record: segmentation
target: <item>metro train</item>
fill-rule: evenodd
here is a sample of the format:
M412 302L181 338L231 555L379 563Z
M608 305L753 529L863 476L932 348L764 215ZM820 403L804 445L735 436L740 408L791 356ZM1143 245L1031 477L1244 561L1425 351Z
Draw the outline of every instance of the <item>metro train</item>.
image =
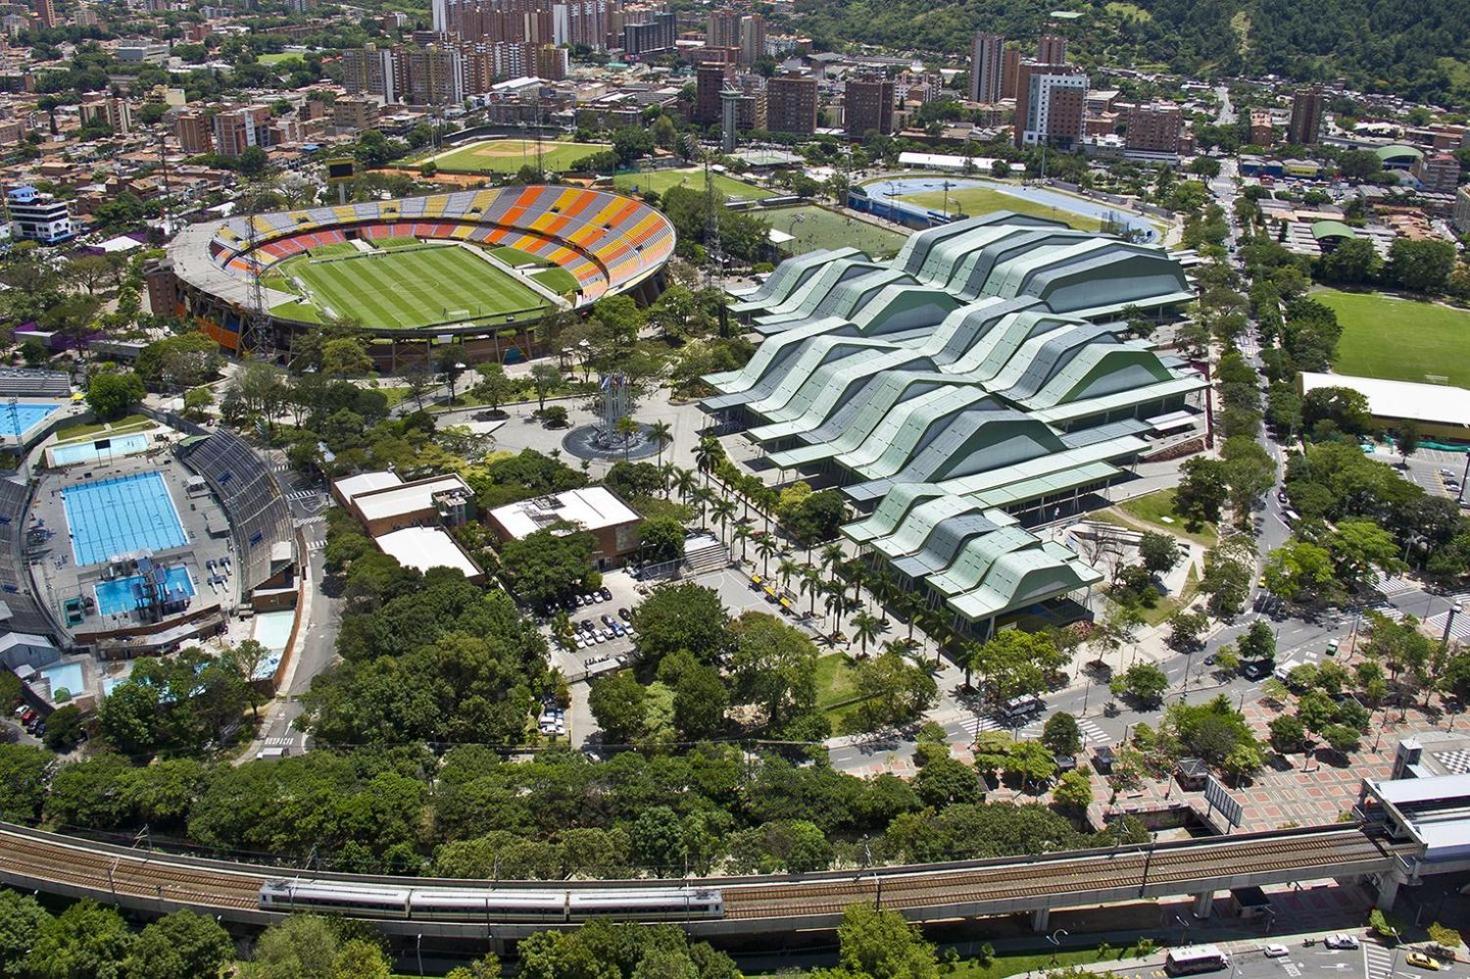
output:
M684 920L695 918L718 918L724 916L721 891L709 888L508 890L496 888L410 887L313 880L269 880L260 888L259 903L263 910L287 912L301 911L342 914L346 916L419 920L569 922L620 918Z

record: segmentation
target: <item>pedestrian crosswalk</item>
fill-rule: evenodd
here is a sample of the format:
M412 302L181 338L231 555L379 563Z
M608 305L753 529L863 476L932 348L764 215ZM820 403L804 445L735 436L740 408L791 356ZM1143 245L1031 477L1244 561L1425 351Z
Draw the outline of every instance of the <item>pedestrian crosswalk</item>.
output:
M1377 590L1386 597L1390 598L1410 592L1418 589L1418 585L1406 577L1395 575L1387 575L1380 573L1376 586Z
M270 463L270 467L273 472L280 473L285 473L291 470L289 463L280 461L274 461Z
M306 547L308 551L318 551L323 550L326 546L328 542L324 539L315 539L307 541Z
M1111 744L1113 739L1095 722L1087 718L1081 718L1078 723L1085 742L1100 746L1105 746Z
M1002 721L986 715L968 717L962 723L969 736L973 739L977 739L981 733L1002 732L1014 736L1016 740L1031 740L1039 738L1044 728L1044 718L1031 721L1020 727L1011 726ZM1078 725L1084 744L1103 746L1113 744L1113 739L1094 721L1087 718L1078 718Z
M318 490L299 490L285 494L288 501L301 501L318 498L320 494Z
M1394 952L1384 947L1370 942L1366 942L1362 945L1364 954L1366 979L1388 979L1393 974L1394 958Z
M1450 627L1450 637L1465 642L1470 640L1470 614L1456 613ZM1449 613L1443 612L1432 616L1425 620L1425 626L1432 635L1440 636L1444 634Z

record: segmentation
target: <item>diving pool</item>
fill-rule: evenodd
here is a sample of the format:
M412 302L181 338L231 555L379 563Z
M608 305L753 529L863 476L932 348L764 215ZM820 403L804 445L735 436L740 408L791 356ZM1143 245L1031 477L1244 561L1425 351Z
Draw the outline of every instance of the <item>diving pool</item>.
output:
M130 612L144 605L141 587L144 581L142 574L123 578L96 582L95 589L99 612L104 615ZM195 590L191 575L184 565L167 568L165 575L165 588L169 597L195 595Z
M79 662L56 664L37 671L50 682L52 698L55 702L58 691L64 690L73 698L85 692L83 668Z
M0 436L18 438L31 428L59 409L62 405L53 403L33 403L29 404L18 404L13 407L0 407Z

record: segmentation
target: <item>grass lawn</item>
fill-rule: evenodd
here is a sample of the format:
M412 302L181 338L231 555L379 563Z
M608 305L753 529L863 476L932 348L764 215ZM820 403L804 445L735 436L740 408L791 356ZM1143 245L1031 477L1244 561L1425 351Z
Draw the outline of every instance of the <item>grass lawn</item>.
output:
M1334 309L1343 330L1334 367L1341 374L1424 383L1431 374L1448 378L1448 383L1461 387L1470 386L1470 312L1418 301L1400 299L1376 293L1352 293L1335 290L1314 291L1310 297Z
M478 142L453 150L433 158L438 170L453 173L515 173L523 166L536 167L536 144L534 140L499 139ZM611 148L609 144L547 140L542 143L542 163L546 169L556 171L566 170L583 158Z
M350 242L338 242L318 245L310 249L310 254L312 258L335 257L357 254L360 250L356 245Z
M1096 948L1089 949L1063 950L1054 954L1050 951L994 956L987 965L982 965L978 959L964 959L957 963L953 971L945 971L946 976L961 979L999 979L1032 971L1042 972L1074 965L1117 961L1120 968L1126 967L1130 958L1134 958L1134 948L1122 950L1113 947L1105 956L1100 956ZM781 976L797 976L802 974L782 970Z
M1094 217L1052 207L984 187L965 187L950 191L947 196L950 213L962 210L966 216L975 216L998 210L1006 210L1027 215L1064 221L1077 230L1098 231L1102 226L1102 221ZM900 197L901 200L936 210L943 210L947 198L944 191L928 191Z
M800 254L821 249L832 249L849 246L861 249L874 258L887 258L896 254L906 239L906 235L847 215L812 205L759 211L756 215L768 222L774 229L793 235L795 239L782 247L790 254Z
M420 239L410 236L391 236L384 238L373 239L369 243L378 249L385 250L417 246L423 243Z
M1197 531L1186 530L1184 518L1178 515L1174 509L1175 489L1168 488L1123 502L1117 507L1136 521L1154 525L1162 530L1189 539L1206 546L1213 546L1218 538L1218 532L1214 525L1206 524Z
M261 54L257 56L257 62L266 66L274 66L286 61L293 60L304 61L302 55L296 53L279 52Z
M78 424L64 427L57 430L57 442L65 442L108 433L115 434L145 430L156 427L156 423L146 416L139 414L132 414L111 423Z
M820 657L817 661L816 685L817 689L817 707L825 709L848 700L855 695L855 666L848 656L841 653L834 653Z
M1153 20L1151 13L1132 3L1115 1L1107 3L1105 8L1108 12L1117 14L1127 19L1145 22Z
M684 186L701 190L705 187L702 168L689 168L684 169L629 173L617 175L614 179L614 186L619 190L630 192L649 190L661 195L676 186ZM711 177L716 192L728 198L759 199L774 196L772 192L723 174L713 173Z
M455 246L428 246L417 249L370 253L339 259L290 259L270 276L277 284L302 282L308 295L302 300L276 307L275 311L296 314L315 312L318 317L351 317L368 327L415 328L434 324L504 316L545 306L543 299L527 286L463 248Z
M568 271L559 267L550 267L531 273L531 277L543 286L559 295L566 295L576 292L579 286L577 279Z
M491 249L490 254L505 264L513 267L530 266L544 266L548 263L544 259L526 252L507 246L499 246Z

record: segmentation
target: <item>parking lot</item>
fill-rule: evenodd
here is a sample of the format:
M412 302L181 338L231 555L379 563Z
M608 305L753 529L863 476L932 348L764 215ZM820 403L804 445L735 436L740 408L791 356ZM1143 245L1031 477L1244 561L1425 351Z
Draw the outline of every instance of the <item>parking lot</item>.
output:
M552 653L552 663L572 682L616 669L631 662L633 651L632 636L628 618L642 597L638 590L640 583L634 580L624 571L614 571L604 574L602 586L610 597L591 596L595 601L566 611L574 626L574 644L569 648L552 636L549 622L544 628Z

